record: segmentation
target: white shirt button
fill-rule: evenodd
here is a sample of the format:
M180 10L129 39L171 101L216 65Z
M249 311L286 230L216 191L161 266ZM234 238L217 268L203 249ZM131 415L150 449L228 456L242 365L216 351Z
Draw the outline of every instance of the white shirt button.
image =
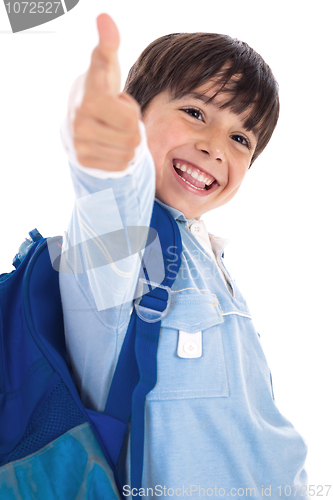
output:
M193 355L194 354L198 351L199 347L196 343L192 341L188 341L183 345L183 349L185 353Z
M203 229L200 223L201 222L195 222L190 226L190 230L192 234L197 235L202 233Z
M190 333L183 331L179 331L178 343L177 352L178 356L182 358L197 358L202 356L202 333L201 331L194 333Z

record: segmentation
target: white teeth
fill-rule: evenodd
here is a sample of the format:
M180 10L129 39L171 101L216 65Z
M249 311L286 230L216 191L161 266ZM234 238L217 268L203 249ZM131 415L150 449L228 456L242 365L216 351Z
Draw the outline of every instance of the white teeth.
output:
M208 186L210 186L214 181L214 179L210 179L202 174L199 174L197 170L193 170L193 173L191 167L187 167L186 165L178 163L177 163L173 166L176 168L191 175L194 179L196 179L201 182L203 182ZM192 184L191 184L186 181L184 182L186 182L192 186ZM203 189L201 188L196 188L199 189ZM181 178L184 180L182 177Z

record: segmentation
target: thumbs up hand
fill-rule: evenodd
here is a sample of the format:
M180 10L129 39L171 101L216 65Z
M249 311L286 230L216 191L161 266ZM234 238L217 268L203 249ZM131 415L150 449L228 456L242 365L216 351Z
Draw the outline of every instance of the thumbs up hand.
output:
M92 54L90 66L85 76L84 92L81 104L69 113L72 135L77 158L81 165L93 168L111 171L120 171L125 169L134 156L136 146L140 143L139 121L140 113L140 108L137 102L129 95L125 93L120 93L120 71L117 53L120 39L118 30L112 19L106 14L101 14L97 19L97 26L99 34L99 42Z

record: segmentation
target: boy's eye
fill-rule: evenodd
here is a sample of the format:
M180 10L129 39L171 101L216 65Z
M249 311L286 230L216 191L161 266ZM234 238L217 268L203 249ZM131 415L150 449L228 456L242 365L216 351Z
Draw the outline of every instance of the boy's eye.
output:
M251 149L251 145L250 142L245 136L239 135L235 134L237 135L232 135L231 138L237 142L238 142L242 145L246 146L249 149Z
M182 111L186 112L186 113L195 118L202 121L204 120L204 116L202 112L198 109L196 108L192 108L192 107L190 108L183 108Z

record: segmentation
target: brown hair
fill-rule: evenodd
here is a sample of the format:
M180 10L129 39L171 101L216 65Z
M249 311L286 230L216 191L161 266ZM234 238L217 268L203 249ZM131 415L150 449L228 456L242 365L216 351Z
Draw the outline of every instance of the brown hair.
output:
M221 107L227 107L237 114L248 111L244 128L258 132L258 142L251 163L256 159L266 146L270 139L278 120L279 110L278 85L269 66L265 62L260 55L256 52L246 43L225 35L210 33L177 33L164 36L151 43L142 53L129 72L124 89L140 103L142 114L156 95L164 91L168 90L175 99L183 96L210 80L214 81L214 88L218 87L217 91L210 100L214 99L220 92L230 94L230 99Z

